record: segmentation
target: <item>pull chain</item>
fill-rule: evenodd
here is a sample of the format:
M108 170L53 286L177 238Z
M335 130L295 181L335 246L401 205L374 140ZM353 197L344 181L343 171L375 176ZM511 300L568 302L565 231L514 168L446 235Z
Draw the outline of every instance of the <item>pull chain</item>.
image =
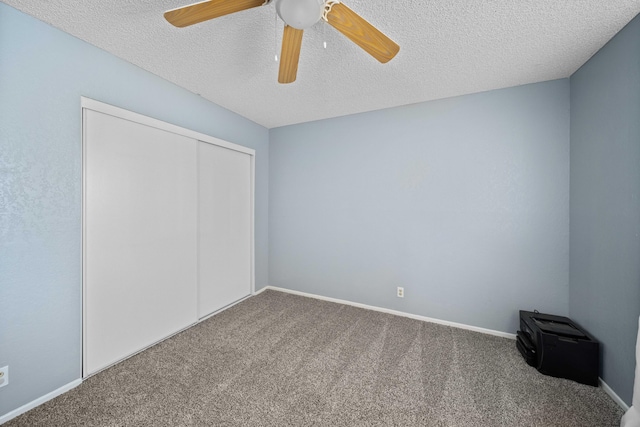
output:
M275 58L275 62L278 62L278 44L277 40L278 32L277 30L278 26L278 17L277 10L275 14L274 29L274 34Z
M323 35L323 46L325 50L327 48L326 33L326 22L322 22L323 32L322 37Z

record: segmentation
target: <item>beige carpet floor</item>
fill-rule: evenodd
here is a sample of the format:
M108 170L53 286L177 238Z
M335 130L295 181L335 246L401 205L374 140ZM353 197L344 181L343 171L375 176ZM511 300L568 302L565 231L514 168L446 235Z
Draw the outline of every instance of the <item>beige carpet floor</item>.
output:
M618 426L623 411L600 389L542 375L527 365L518 353L512 340L274 291L265 291L85 381L77 388L7 423L6 427L29 426L489 426L559 426L593 427Z

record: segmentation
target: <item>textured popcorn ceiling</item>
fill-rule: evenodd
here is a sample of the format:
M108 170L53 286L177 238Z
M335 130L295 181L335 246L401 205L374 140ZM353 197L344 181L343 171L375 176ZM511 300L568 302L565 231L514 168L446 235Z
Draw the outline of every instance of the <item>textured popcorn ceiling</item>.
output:
M12 6L269 128L493 89L568 77L594 54L640 11L640 0L343 0L346 4L399 44L400 53L388 64L380 64L341 34L322 21L304 32L297 82L287 85L277 84L278 65L274 60L275 52L279 53L283 23L275 20L275 8L273 4L229 15L182 29L175 28L164 20L163 11L196 2L186 0L1 0Z

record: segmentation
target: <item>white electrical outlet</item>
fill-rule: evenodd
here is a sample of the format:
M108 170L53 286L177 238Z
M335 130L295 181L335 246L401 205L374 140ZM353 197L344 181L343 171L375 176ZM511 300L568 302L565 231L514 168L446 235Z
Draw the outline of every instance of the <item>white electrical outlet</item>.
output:
M7 366L0 368L0 387L2 387L8 385L9 381L8 372L8 366Z
M397 287L397 297L402 298L404 298L404 288L402 287Z

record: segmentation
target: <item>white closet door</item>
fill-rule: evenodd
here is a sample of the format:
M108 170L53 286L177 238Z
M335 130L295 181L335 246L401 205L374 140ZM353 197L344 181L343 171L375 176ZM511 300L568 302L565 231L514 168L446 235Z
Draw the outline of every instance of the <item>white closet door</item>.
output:
M199 141L198 164L198 196L199 204L198 219L199 223L198 246L198 313L201 318L250 294L252 275L252 255L251 232L252 228L251 155Z
M84 376L88 375L114 363L184 328L197 321L197 140L90 110L85 110L84 122L85 140L85 253L84 268L85 285Z

